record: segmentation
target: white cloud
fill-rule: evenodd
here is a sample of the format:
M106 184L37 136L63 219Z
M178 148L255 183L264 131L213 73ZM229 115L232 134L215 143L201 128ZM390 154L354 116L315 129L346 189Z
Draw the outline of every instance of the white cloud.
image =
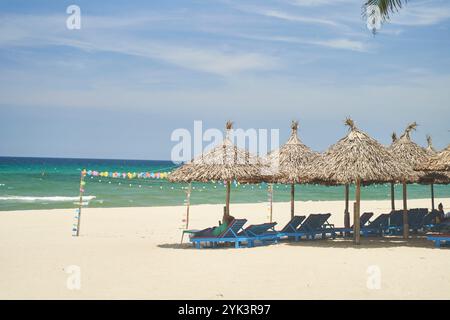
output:
M361 2L358 0L289 0L290 3L294 5L301 6L310 7L328 5L340 5L344 3L352 3L361 5Z
M361 41L348 39L344 38L335 38L320 40L309 39L296 37L282 36L263 36L253 35L239 34L235 34L235 36L243 37L243 38L255 40L265 41L284 42L289 43L319 46L324 47L335 49L347 50L361 52L368 52L371 46Z
M15 15L3 17L0 26L0 46L6 47L11 46L20 46L24 47L58 45L71 47L86 51L101 51L117 53L157 60L191 70L210 73L223 76L227 76L242 72L264 70L275 68L278 64L277 59L262 53L254 52L230 50L221 50L202 45L184 45L167 41L136 38L126 32L126 26L135 26L148 22L150 19L123 19L87 17L86 25L82 25L82 31L69 31L64 28L65 16L27 16Z
M332 20L319 17L314 17L303 15L293 14L279 10L269 8L265 8L246 6L236 6L236 9L246 12L264 16L278 19L287 21L303 23L310 24L322 25L334 27L343 26L337 22Z

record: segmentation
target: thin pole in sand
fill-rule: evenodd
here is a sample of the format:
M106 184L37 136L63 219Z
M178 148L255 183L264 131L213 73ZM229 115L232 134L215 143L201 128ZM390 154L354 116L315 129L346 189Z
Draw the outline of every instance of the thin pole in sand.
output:
M273 188L272 184L268 184L269 200L269 222L272 223L273 219Z
M188 188L186 192L186 216L185 220L184 231L182 231L182 234L180 244L184 243L183 242L184 235L186 230L188 230L189 226L189 222L190 204L190 198L192 190L192 184L190 181Z
M358 245L360 244L360 186L361 182L359 178L356 181L356 187L355 198L356 202L354 204L354 218L353 225L354 239L354 243Z
M192 185L190 182L189 185L187 193L187 198L186 219L186 229L190 228L189 227L189 222L190 204L190 199L192 187Z
M402 185L403 183L403 237L404 239L408 239L409 235L408 213L407 204L407 189L406 180L403 180Z
M345 228L349 228L350 226L350 222L349 203L349 186L347 183L345 186L345 202L344 221L344 226Z
M82 169L80 176L80 187L79 192L80 190L79 197L79 203L77 220L76 235L78 238L79 234L81 221L81 213L83 202L84 185L85 185L84 179L86 172L85 174L85 169Z
M394 211L395 211L395 195L394 182L391 182L391 210Z
M430 184L431 192L431 199L432 211L436 210L435 209L434 193L434 184L432 183Z
M295 184L293 183L291 183L291 220L294 216L294 206L295 190Z

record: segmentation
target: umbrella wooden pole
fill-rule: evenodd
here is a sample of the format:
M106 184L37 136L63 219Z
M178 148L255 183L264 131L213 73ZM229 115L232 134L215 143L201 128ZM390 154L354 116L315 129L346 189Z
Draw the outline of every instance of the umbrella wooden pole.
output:
M359 177L356 182L356 186L355 199L356 201L354 205L354 218L353 225L354 239L354 243L358 245L360 244L360 187L361 183Z
M294 216L294 205L295 189L295 185L293 182L291 185L291 220Z
M230 215L230 211L229 207L230 203L230 195L231 183L232 182L228 181L226 183L226 211L225 215L228 217Z
M394 182L391 182L391 210L394 211L395 211L395 193Z
M273 219L273 188L272 184L270 184L268 185L269 191L269 222L272 223Z
M435 209L434 193L434 185L432 182L430 186L431 190L431 199L432 211L436 210Z
M404 239L408 239L409 233L408 214L407 203L407 187L406 182L407 181L403 180L403 224L403 237Z
M190 198L192 190L192 185L190 182L189 185L187 193L187 204L186 211L186 229L190 228L189 227L189 223L190 205Z
M345 203L344 222L344 227L346 228L350 228L350 222L349 203L349 186L347 183L345 186Z

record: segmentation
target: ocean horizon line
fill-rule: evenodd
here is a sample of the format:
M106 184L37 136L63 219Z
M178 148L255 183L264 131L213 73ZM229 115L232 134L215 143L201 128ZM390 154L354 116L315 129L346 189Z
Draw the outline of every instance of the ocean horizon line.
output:
M71 157L47 156L14 156L6 155L8 156L0 155L0 159L12 159L16 158L23 159L54 159L75 160L103 160L124 161L144 161L165 162L170 162L176 165L178 165L171 160L155 159L142 159L120 158L99 158Z

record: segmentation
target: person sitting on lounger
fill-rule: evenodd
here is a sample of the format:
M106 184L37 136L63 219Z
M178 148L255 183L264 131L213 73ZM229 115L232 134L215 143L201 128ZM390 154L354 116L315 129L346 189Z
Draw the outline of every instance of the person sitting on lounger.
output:
M211 236L216 237L226 230L231 223L234 219L234 217L230 215L225 215L225 213L222 219L222 222L219 221L219 226L217 226L205 229L195 233L195 237L206 237Z
M213 228L212 233L214 236L218 236L219 235L228 228L228 227L234 219L234 217L233 216L224 214L223 219L222 217L222 222L219 221L219 226Z
M446 220L445 213L443 209L443 207L442 203L439 203L438 208L439 216L438 214L437 221L436 221L438 224L444 222Z

